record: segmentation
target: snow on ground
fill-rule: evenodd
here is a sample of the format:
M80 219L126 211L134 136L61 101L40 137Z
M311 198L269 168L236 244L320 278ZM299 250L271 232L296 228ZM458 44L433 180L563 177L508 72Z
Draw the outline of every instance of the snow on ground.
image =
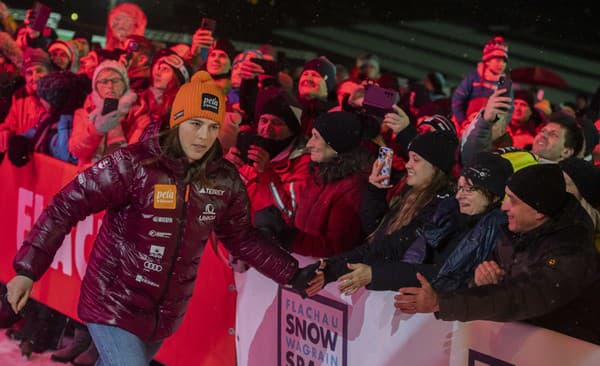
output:
M0 365L5 366L19 366L23 365L36 366L53 366L60 365L64 366L65 364L52 361L49 359L53 351L48 351L42 354L32 353L30 360L22 359L19 347L19 342L6 337L5 333L7 329L0 329Z

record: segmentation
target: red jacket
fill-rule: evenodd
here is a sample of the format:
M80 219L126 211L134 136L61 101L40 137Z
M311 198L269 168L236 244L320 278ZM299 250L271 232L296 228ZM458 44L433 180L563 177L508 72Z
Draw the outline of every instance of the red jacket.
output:
M256 211L271 205L274 205L284 212L289 211L293 216L294 210L308 180L311 179L309 171L310 155L305 153L304 146L296 146L296 148L290 147L291 152L287 149L271 161L265 171L260 173L252 166L246 164L239 168L240 175L245 182L252 209L252 218Z
M16 272L38 280L50 265L65 236L78 221L93 213L106 209L106 214L96 239L82 284L78 309L79 316L84 321L118 326L148 341L161 340L174 333L182 320L193 290L198 268L206 242L212 230L233 256L242 259L279 283L288 283L297 270L297 261L282 249L261 237L250 223L247 194L234 166L220 158L209 162L205 174L214 183L212 187L205 187L196 182L187 186L182 180L185 175L184 159L175 161L162 156L157 138L116 151L80 174L56 195L43 212L15 257L14 266Z
M9 131L17 134L24 133L37 124L47 112L45 108L42 105L38 97L26 94L24 86L13 94L11 107L3 123L0 124L0 131Z
M360 244L364 238L362 232L359 212L363 193L366 188L367 178L361 174L355 174L338 181L324 185L317 185L312 177L308 181L298 205L295 216L294 226L299 230L292 239L292 251L303 255L317 257L328 257L338 253L345 252Z

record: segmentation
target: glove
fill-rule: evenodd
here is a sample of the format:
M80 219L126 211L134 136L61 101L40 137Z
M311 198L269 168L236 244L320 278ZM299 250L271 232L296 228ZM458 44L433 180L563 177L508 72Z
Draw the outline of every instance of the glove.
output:
M8 140L7 155L12 164L18 167L21 167L25 165L30 161L34 147L31 139L21 134L11 135Z
M124 94L124 95L119 98L118 109L117 107L118 112L124 115L128 114L132 106L137 100L138 97L136 93L130 90Z
M322 270L324 277L325 284L331 283L336 281L338 277L348 272L346 264L347 262L341 258L331 257L325 259L325 266Z
M308 282L313 279L316 274L317 269L319 269L320 262L316 262L312 264L297 270L293 278L288 283L293 288L299 291L303 299L307 297L305 290L308 286Z
M95 127L100 133L105 134L109 131L113 129L119 124L120 120L120 115L118 110L102 115L98 113L93 123Z

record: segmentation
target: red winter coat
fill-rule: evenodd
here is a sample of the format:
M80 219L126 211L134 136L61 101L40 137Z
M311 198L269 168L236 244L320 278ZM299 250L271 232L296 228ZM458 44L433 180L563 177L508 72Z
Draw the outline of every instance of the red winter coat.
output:
M252 166L246 164L239 168L240 176L244 180L250 201L253 216L255 212L270 205L274 205L284 212L289 212L293 214L294 210L308 180L311 179L309 171L310 155L305 153L304 145L287 149L272 160L264 172L260 173Z
M16 272L38 280L51 263L65 236L78 221L93 213L107 209L92 251L82 285L78 309L79 316L83 321L119 326L146 341L161 340L174 333L182 320L193 290L198 268L206 242L212 230L233 256L242 259L279 283L288 283L297 270L297 261L282 249L263 238L250 224L247 194L234 166L219 157L206 166L206 175L214 183L213 187L203 187L197 182L187 186L182 180L185 174L185 160L172 160L162 156L157 138L116 151L82 173L56 195L44 211L15 257L14 266Z
M319 257L327 257L347 251L360 244L364 237L361 229L360 212L360 206L363 193L366 188L367 177L358 173L335 182L324 185L319 185L310 177L299 201L295 216L294 225L299 231L292 238L292 248L293 252L308 256Z

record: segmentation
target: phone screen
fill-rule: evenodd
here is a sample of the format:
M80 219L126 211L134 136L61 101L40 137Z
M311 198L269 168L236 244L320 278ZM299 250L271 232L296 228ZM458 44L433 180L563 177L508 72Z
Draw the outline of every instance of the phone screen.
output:
M32 9L31 9L29 22L29 27L39 32L43 32L44 29L49 18L51 12L51 8L39 2L35 2Z
M279 71L278 68L277 64L275 61L256 58L251 58L250 61L257 64L261 66L265 72L265 75L277 76Z
M118 106L119 99L109 98L105 98L104 101L102 112L101 114L104 115L113 111L117 110Z

